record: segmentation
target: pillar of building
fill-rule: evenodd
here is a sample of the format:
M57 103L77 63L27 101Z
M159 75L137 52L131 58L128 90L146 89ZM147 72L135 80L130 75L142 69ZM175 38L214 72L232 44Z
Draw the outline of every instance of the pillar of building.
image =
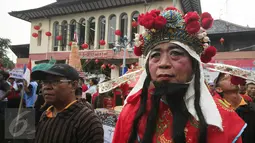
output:
M105 22L105 41L106 43L104 49L109 49L108 39L109 25L109 17L105 17L106 21Z
M132 34L131 36L132 32L132 17L131 13L128 13L128 19L127 32L127 37L129 41L132 41ZM130 44L129 43L128 48L130 48Z
M115 29L116 30L120 30L120 15L116 15L116 29L115 28L113 33L115 33ZM115 41L119 41L118 40L119 36L116 36L115 34ZM116 43L117 42L115 42L115 43Z
M54 33L55 38L54 36L53 39L55 41L56 36L62 35L61 30L62 32L61 27L61 25L59 23L58 28L58 34L56 34ZM61 49L60 40L57 40L58 50L56 51L61 51ZM53 32L55 32L54 30ZM54 28L53 27L53 29L54 29Z
M89 27L90 23L89 20L86 19L86 20L85 24L86 22L85 29L85 43L87 43L88 45L89 41L89 35L90 25Z
M99 18L97 17L95 17L95 30L94 28L95 32L94 43L94 49L99 49L99 30L100 32L99 27Z
M67 29L67 38L66 51L70 51L71 49L70 45L69 47L70 37L71 39L70 34L70 24L68 24Z

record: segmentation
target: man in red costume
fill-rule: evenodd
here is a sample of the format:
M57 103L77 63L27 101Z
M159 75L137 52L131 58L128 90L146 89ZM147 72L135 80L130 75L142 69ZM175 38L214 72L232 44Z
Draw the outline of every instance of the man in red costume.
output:
M190 12L185 16L177 9L173 7L168 7L162 12L155 10L140 15L138 19L139 24L145 27L146 31L142 34L136 34L134 53L138 56L144 55L146 58L145 69L136 85L127 98L126 103L120 114L114 133L113 143L173 143L242 143L240 136L246 125L240 117L235 113L233 109L229 108L220 102L214 101L204 81L202 62L208 62L216 53L215 47L209 46L210 43L205 30L211 27L213 20L209 13L204 13L200 16L195 12Z

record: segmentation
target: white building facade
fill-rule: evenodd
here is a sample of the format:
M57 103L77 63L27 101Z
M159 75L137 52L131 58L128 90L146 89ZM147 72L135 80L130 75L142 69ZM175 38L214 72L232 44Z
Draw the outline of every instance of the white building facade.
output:
M121 61L123 58L123 51L115 53L113 49L118 38L115 34L115 30L121 30L122 34L126 36L131 41L134 37L134 33L141 33L144 29L138 25L137 27L132 26L132 22L136 22L139 14L155 9L162 10L169 6L175 5L176 7L185 12L195 10L201 12L200 4L200 0L120 0L77 0L58 0L57 2L40 8L22 11L18 11L10 12L9 14L15 17L31 22L31 32L29 56L31 59L34 66L35 62L49 59L52 57L58 60L67 60L71 49L68 43L76 39L80 47L80 55L81 59L101 59L103 60L108 59ZM131 44L127 53L126 60L127 58L127 63L131 60L137 60L138 58L132 52L132 44ZM85 43L88 44L88 48L84 50L80 46ZM100 40L104 40L106 44L103 46L99 45ZM34 26L40 26L39 30L35 30ZM32 37L33 33L37 33L38 37ZM51 36L46 36L46 32L51 33ZM142 60L140 60L140 64L142 64Z

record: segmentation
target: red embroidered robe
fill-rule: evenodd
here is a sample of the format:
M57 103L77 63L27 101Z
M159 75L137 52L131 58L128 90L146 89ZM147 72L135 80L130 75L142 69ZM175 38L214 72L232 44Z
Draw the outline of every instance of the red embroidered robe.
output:
M208 127L208 143L242 143L241 138L241 134L246 124L244 122L231 108L229 108L217 100L215 102L221 115L223 122L223 132L217 127L210 125ZM125 143L128 141L132 126L134 117L140 105L140 97L141 91L132 96L128 98L128 100L120 115L114 132L113 143ZM157 121L156 129L155 133L153 137L153 143L173 143L171 136L171 132L170 128L172 127L172 116L171 112L169 108L165 103L161 102L159 110L159 117ZM187 124L185 130L186 139L186 143L198 143L198 121L192 118ZM144 134L149 108L150 110L150 100L147 100L147 112L142 117L138 126L138 136L142 139ZM149 94L147 99L151 99L150 98L151 94Z

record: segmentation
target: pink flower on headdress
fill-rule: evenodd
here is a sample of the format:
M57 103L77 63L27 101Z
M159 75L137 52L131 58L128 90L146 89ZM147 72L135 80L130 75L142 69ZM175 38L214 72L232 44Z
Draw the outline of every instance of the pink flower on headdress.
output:
M185 15L184 20L185 18L185 23L188 24L194 21L199 21L199 16L197 12L189 12Z
M155 18L155 24L154 25L155 29L161 29L166 25L167 21L163 16L159 16Z

